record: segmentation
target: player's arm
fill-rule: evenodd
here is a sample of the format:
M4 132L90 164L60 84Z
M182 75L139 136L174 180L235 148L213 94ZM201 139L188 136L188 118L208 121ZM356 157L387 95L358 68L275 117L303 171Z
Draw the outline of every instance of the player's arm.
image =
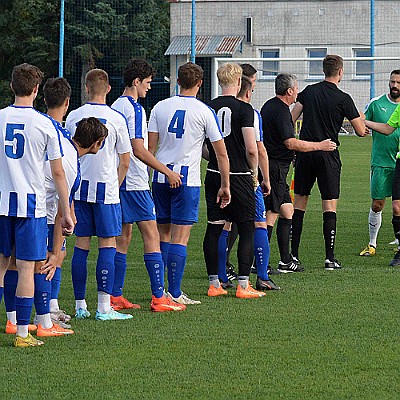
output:
M389 135L393 133L396 129L396 127L393 127L387 123L380 123L372 121L366 120L365 121L365 125L369 128L377 132L385 135Z
M300 102L296 102L291 112L293 123L294 125L302 113L303 111L303 106Z
M250 168L253 172L253 178L257 180L258 162L258 152L256 143L255 138L255 132L254 127L242 127L242 133L244 140L246 151L246 157Z
M209 152L206 141L203 142L202 151L202 158L206 160L206 161L210 161Z
M229 204L231 199L230 188L229 173L230 169L228 155L226 149L225 144L223 139L212 142L211 143L216 156L221 177L221 186L218 192L216 202L219 203L220 201L220 207L223 208Z
M284 141L285 146L290 150L301 152L322 151L334 151L337 147L336 143L329 139L319 142L314 142L306 141L294 138L289 138Z
M365 118L364 114L360 112L360 117L355 118L351 120L350 121L351 124L355 132L359 137L363 137L367 135L368 133L367 127L368 127L366 123L364 123ZM394 131L390 132L391 133Z
M181 175L171 170L158 160L154 156L151 152L144 147L144 140L141 138L132 138L131 141L134 155L144 163L150 167L164 174L168 179L171 188L175 188L181 185Z
M69 193L61 158L57 158L59 159L50 160L50 167L57 193L58 193L59 200L62 217L61 216L62 233L68 236L72 234L74 227L74 223L71 217L69 202Z
M151 154L155 155L156 152L159 139L159 135L158 132L148 132L148 149Z
M125 178L129 167L130 159L130 153L121 153L123 154L118 154L119 159L118 174L118 179L119 185L120 187Z
M261 171L262 177L263 175L263 180L260 185L261 185L264 194L267 195L269 194L271 188L270 184L269 173L269 164L268 155L265 147L262 141L256 141L258 153L259 167Z

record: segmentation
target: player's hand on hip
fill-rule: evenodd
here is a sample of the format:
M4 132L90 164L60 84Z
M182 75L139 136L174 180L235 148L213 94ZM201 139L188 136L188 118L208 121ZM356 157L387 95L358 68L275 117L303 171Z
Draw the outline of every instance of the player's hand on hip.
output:
M320 146L321 146L320 150L327 151L332 151L336 149L337 147L336 143L334 142L330 139L327 139L321 142L320 141Z
M218 192L216 202L219 203L220 203L220 208L224 208L229 204L231 200L231 196L229 188L225 188L221 187Z
M170 188L176 188L180 186L181 186L182 182L181 178L184 176L173 171L172 170L168 176L167 176L170 186Z

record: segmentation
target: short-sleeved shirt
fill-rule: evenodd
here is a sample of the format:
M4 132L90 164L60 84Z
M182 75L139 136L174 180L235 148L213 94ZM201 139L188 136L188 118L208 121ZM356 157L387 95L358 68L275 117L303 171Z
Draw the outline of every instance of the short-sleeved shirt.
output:
M400 128L400 105L398 105L393 113L387 122L387 124L394 128ZM399 146L399 151L397 154L397 159L400 159L400 144Z
M294 159L294 151L287 148L284 142L288 139L295 138L295 132L289 106L277 97L274 97L266 102L261 109L262 125L264 140L264 144L268 153L269 159L276 160L289 164Z
M345 117L350 121L360 116L359 113L350 95L339 89L336 84L327 81L323 81L318 83L307 86L297 97L297 101L303 105L303 121L299 139L308 141L319 142L327 139L331 139L339 146L338 135Z
M373 142L371 156L371 166L378 167L395 168L396 160L396 156L399 146L400 128L394 131L391 135L385 135L373 130L372 131ZM386 123L399 104L391 100L386 93L380 96L371 100L366 109L365 112L366 119L376 122L382 123Z
M63 151L62 163L65 173L69 195L69 200L71 205L76 190L79 188L81 178L80 171L80 164L79 155L76 147L71 138L70 132L65 129L60 123L56 121L56 124L60 133L60 140L62 145ZM56 189L53 177L51 173L50 164L47 160L45 167L45 176L46 198L47 224L54 224L56 215L58 210L58 202L59 198Z
M108 135L97 154L82 156L81 163L81 174L82 178L80 187L75 195L75 199L91 203L112 204L116 204L120 202L119 197L119 186L117 169L118 163L118 154L130 153L131 147L126 119L122 114L115 110L104 104L90 103L86 104L70 113L67 118L66 123L66 127L73 135L80 120L90 117L95 117L105 124L108 130Z
M143 139L144 143L143 144L146 149L148 148L148 137L146 115L144 108L130 96L121 96L112 104L112 108L123 114L126 118L128 123L129 135L131 139ZM134 190L149 190L149 178L147 165L134 156L133 152L131 151L130 165L125 179L120 188L120 190L125 190L129 191Z
M0 183L0 215L27 218L41 218L46 217L45 164L47 158L53 160L61 158L62 154L62 148L58 132L54 120L30 107L12 106L0 110L0 171L1 176Z
M220 96L210 101L210 107L215 110L221 129L228 155L230 164L230 173L246 173L250 172L250 167L247 160L245 143L243 137L242 128L254 127L254 110L251 105L237 99L233 96ZM215 153L211 144L207 140L207 145L209 152L209 156L210 160L208 166L209 169L218 170L218 165Z
M254 109L254 126L256 138L256 141L259 142L263 141L262 119L261 115L259 111Z
M212 142L222 140L222 135L214 112L202 102L192 96L183 96L179 95L164 100L157 103L151 112L148 128L149 132L156 132L159 136L159 145L156 157L160 162L166 165L175 172L183 175L182 184L189 186L201 186L200 168L202 149L203 143L206 137ZM166 183L166 179L164 174L155 171L153 175L153 182Z

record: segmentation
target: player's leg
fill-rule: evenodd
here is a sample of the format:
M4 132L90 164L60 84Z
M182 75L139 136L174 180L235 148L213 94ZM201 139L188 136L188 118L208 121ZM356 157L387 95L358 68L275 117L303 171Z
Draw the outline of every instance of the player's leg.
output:
M95 235L95 226L93 208L93 203L89 203L75 200L74 203L75 211L77 222L75 229L76 240L71 263L71 271L75 302L75 308L76 310L75 317L79 319L89 318L90 314L87 308L87 304L85 299L86 293L87 273L88 275L87 262L90 248L91 236Z
M393 181L392 192L392 224L394 233L397 240L400 240L400 160L397 158ZM400 266L400 245L398 245L398 250L395 255L393 259L389 263L390 266Z
M131 314L123 314L116 311L111 307L111 294L113 289L115 276L116 237L121 235L122 227L122 214L120 204L102 204L98 203L93 205L95 224L95 233L98 238L98 256L96 266L96 272L97 290L98 298L96 316L97 320L121 320L133 318Z
M12 220L10 217L0 216L0 272L0 303L3 296L4 288L4 278L10 264L10 260L12 255L15 241L14 238L14 230Z
M294 211L292 219L292 229L291 236L292 234L291 245L291 253L295 261L299 261L299 249L302 231L303 229L303 224L305 212L307 207L308 201L309 196L303 196L296 194L294 196Z
M231 263L230 258L231 252L234 245L237 239L238 235L238 231L237 227L235 223L231 223L231 227L228 235L227 242L226 263L226 273L230 281L237 280L237 273L236 273L234 265Z
M331 270L340 269L341 267L340 263L336 259L334 254L336 234L337 220L336 207L337 209L337 199L330 200L322 200L323 216L323 231L325 246L325 270Z
M227 274L227 266L228 262L227 262L229 250L228 242L230 241L229 237L231 230L232 223L226 222L220 236L218 240L218 277L224 289L228 287L233 287L233 284L231 283Z
M372 199L372 203L369 212L368 217L369 239L368 245L360 252L359 256L372 256L376 254L377 240L378 233L380 229L382 221L382 212L385 203L385 199L377 200L379 199Z

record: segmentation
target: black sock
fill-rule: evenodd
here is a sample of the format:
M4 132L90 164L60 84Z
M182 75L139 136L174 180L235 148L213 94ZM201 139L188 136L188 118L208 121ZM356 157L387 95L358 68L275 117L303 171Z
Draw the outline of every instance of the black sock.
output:
M299 249L300 241L303 225L303 223L305 211L297 209L295 209L294 212L292 219L292 228L291 249L292 255L297 258L299 257Z
M232 223L231 226L231 231L229 232L228 239L228 244L227 248L228 248L227 252L226 263L229 264L230 262L230 254L233 247L238 236L238 229L236 223Z
M279 217L277 225L277 238L281 261L286 264L290 262L291 260L289 249L290 236L290 232L292 221L292 219L288 219Z
M224 224L212 224L208 223L207 226L205 236L203 242L203 247L204 257L208 275L218 275L218 243Z
M269 243L271 243L271 239L273 231L274 226L268 225L267 226L268 237Z
M336 212L327 211L323 213L323 229L325 244L326 259L333 260L334 258L334 249L336 234Z
M254 233L255 229L254 225L254 221L243 222L237 223L239 237L237 254L238 260L238 276L249 276L251 267L253 263L254 255Z
M392 220L392 224L395 236L399 241L400 243L400 216L397 216L393 215Z

